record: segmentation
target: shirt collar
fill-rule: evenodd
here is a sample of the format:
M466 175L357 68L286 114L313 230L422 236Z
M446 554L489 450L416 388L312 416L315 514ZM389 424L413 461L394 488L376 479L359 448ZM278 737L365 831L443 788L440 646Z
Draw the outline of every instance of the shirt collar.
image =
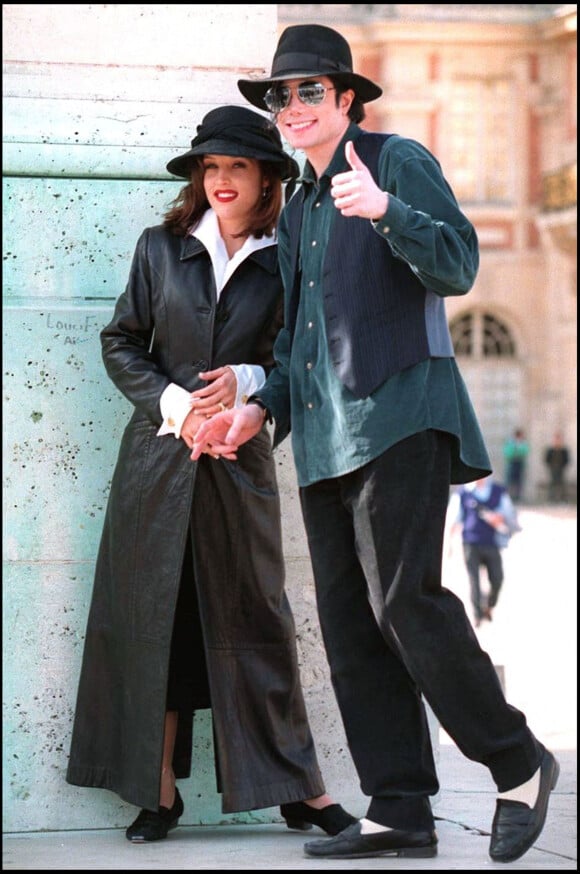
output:
M360 136L362 132L361 128L353 122L351 122L345 132L327 168L323 173L321 178L326 177L331 177L340 172L345 170L347 165L344 150L346 142L350 140L356 141ZM300 181L310 184L316 184L321 181L316 177L314 169L308 160L305 164L303 173Z
M488 477L480 486L476 481L466 484L465 488L475 496L480 498L481 500L486 501L490 496L492 488L492 482Z
M210 256L214 272L218 296L237 267L250 255L256 251L272 245L276 243L275 236L263 236L260 240L251 235L245 240L243 245L230 259L220 233L217 216L214 210L210 207L205 212L195 227L190 231L190 235L202 242Z

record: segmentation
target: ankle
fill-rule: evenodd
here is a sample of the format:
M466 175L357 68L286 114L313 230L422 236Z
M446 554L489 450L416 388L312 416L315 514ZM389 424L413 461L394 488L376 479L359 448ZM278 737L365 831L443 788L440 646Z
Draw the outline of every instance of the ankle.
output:
M539 793L541 770L539 767L534 775L525 783L511 790L498 794L499 799L516 801L527 804L530 807L534 807Z
M176 789L175 776L172 767L162 767L160 794L160 806L170 809L173 807L176 795Z
M362 818L360 821L361 827L361 834L365 835L378 833L390 830L390 827L375 822L366 818Z
M315 809L320 810L324 808L333 803L331 798L328 794L324 794L313 798L303 800L305 804Z

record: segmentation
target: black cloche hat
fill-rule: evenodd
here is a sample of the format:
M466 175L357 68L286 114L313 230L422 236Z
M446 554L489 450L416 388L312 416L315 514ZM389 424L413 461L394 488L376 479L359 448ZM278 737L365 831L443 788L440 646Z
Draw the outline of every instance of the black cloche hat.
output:
M336 31L323 25L307 24L291 26L285 29L279 40L274 57L270 76L264 79L238 80L238 88L246 99L253 105L262 109L266 108L263 99L264 95L274 82L303 76L308 77L319 75L331 76L354 90L358 98L364 103L374 100L381 96L383 89L365 77L352 71L352 54L348 43L344 37Z
M167 170L174 175L189 179L192 165L192 159L196 156L211 154L245 157L272 162L280 165L280 174L283 181L297 178L300 173L299 164L284 151L280 135L275 125L267 118L245 107L235 106L223 106L208 112L197 127L197 135L191 142L191 150L172 159L167 165Z

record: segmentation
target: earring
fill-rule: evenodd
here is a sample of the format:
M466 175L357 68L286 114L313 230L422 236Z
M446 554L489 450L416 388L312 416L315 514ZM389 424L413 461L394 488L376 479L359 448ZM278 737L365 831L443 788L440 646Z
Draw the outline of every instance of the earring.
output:
M270 190L269 188L264 188L262 191L262 198L265 199L269 196Z

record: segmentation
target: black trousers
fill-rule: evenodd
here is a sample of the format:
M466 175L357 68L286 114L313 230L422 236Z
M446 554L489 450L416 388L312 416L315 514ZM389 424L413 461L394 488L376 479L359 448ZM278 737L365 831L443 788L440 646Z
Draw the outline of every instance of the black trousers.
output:
M166 709L170 711L175 709L181 713L192 713L196 710L210 708L211 704L203 635L196 592L196 587L193 571L191 536L187 540L182 575L176 608L170 655Z
M495 607L498 601L500 592L504 577L501 550L496 546L464 543L463 547L465 563L469 579L472 605L476 619L481 619L485 614L487 608L491 609ZM486 600L482 597L480 572L482 567L486 569L490 591Z
M539 766L543 748L530 731L523 713L506 703L493 663L480 647L461 600L442 586L441 575L444 526L449 492L451 437L439 431L424 431L397 444L370 463L354 472L301 489L301 502L314 573L319 617L333 684L350 749L365 794L371 797L367 816L380 823L399 828L432 828L433 818L429 797L439 790L423 696L428 702L442 726L468 758L486 765L501 792L527 781Z

